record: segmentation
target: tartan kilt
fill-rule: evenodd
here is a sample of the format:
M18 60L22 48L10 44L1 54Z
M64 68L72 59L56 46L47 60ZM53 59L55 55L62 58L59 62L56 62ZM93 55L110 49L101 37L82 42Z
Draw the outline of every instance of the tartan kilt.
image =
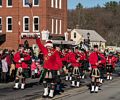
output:
M100 76L100 72L98 68L94 68L93 70L92 68L91 75L93 77L99 78Z
M106 72L112 73L114 70L115 69L111 66L113 65L106 65Z
M28 69L24 69L20 67L18 68L17 69L16 76L20 78L30 78L30 74Z
M54 70L50 70L44 69L46 70L45 73L45 79L51 79L55 78L55 77L60 75L60 71Z
M74 67L72 73L74 75L80 75L80 72L79 67Z

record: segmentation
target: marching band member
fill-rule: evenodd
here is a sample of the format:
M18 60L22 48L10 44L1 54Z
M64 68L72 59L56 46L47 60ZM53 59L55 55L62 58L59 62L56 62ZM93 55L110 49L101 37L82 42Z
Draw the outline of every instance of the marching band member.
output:
M106 59L104 54L100 53L98 53L99 59L100 57L101 62L98 67L98 68L100 72L100 76L99 81L101 85L103 82L105 69L106 67Z
M114 57L112 52L110 52L109 55L108 54L106 61L107 59L106 71L107 69L107 80L112 80L112 74L115 67L115 62L116 64L117 60L115 56Z
M54 93L55 85L56 81L59 80L57 73L57 71L61 68L62 64L61 58L60 57L58 51L53 49L53 45L51 41L47 41L47 44L46 42L45 46L41 43L40 39L36 36L36 42L39 48L43 54L44 56L44 63L43 67L45 71L45 77L43 81L44 90L43 97L45 97L49 96L50 98L54 97ZM50 86L48 89L48 83L50 80ZM50 93L49 91L50 89Z
M16 65L17 71L16 76L14 89L18 89L19 87L19 82L20 78L22 81L21 85L21 89L24 89L25 87L25 80L27 76L26 77L26 72L28 68L28 63L27 62L31 59L30 55L26 52L27 51L23 49L25 48L21 45L21 47L20 47L18 52L14 55L14 60Z
M99 58L98 53L99 53L98 49L98 45L94 45L94 51L90 54L89 58L89 62L91 66L92 69L91 74L92 81L91 82L91 93L95 93L93 92L97 93L99 88L98 89L99 84L99 80L100 74L98 67L101 62L102 64L102 60Z

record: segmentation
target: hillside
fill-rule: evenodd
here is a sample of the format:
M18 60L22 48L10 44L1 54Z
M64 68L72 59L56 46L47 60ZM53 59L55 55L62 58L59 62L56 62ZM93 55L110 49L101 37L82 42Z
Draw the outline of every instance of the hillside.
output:
M107 40L107 45L115 45L120 46L120 4L112 5L114 4L110 5L111 4L107 5L107 2L105 7L100 7L100 6L92 8L77 8L73 10L69 10L68 13L68 28L71 28L72 29L76 27L76 25L80 25L78 26L82 29L90 29L95 30L102 36Z

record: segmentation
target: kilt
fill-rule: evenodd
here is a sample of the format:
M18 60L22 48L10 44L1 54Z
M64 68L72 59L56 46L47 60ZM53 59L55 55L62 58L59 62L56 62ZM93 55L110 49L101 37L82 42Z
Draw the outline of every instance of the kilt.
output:
M17 69L16 76L21 79L24 78L29 78L30 77L28 69L24 69L20 67Z
M114 70L112 66L113 65L107 65L106 67L106 71L110 73L112 73Z
M98 68L94 68L93 70L92 68L91 75L93 77L99 78L100 76L100 72Z
M80 75L79 67L74 67L72 73L74 75Z
M56 70L49 70L45 69L44 80L46 80L48 82L55 82L53 83L58 82L60 81L60 72Z

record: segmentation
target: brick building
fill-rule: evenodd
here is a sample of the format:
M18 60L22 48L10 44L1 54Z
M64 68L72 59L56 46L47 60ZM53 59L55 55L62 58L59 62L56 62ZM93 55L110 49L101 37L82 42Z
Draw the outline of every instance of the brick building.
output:
M37 34L41 36L41 31L44 30L48 30L50 33L50 35L64 35L64 31L65 33L67 30L67 0L0 0L0 38L4 34L7 37L4 39L0 39L0 48L7 48L11 49L12 48L17 49L19 44L19 43L23 43L26 39L26 36L28 41L31 45L36 42L35 41L32 36L35 34Z

